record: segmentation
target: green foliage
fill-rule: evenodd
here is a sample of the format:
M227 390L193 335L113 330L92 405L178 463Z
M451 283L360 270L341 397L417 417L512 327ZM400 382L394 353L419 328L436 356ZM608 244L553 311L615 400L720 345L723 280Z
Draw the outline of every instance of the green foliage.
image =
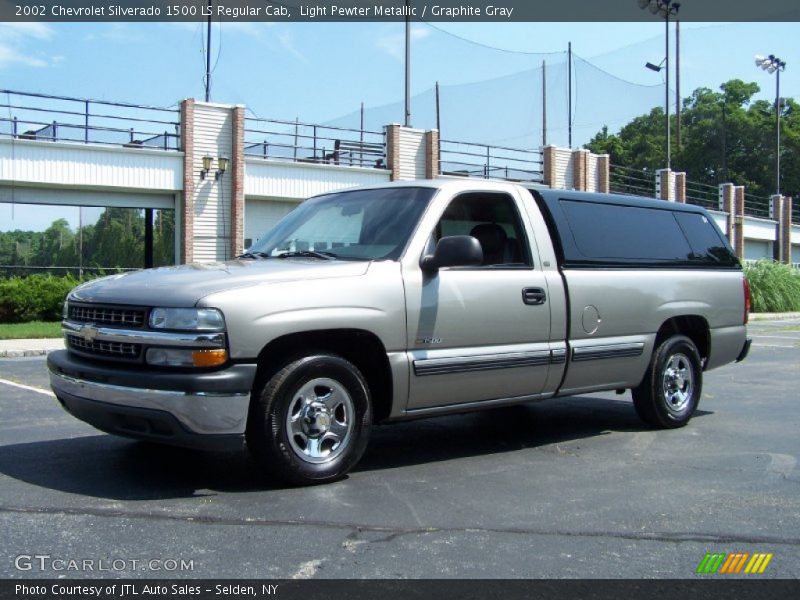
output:
M61 337L61 321L34 321L25 323L0 323L0 340L17 339L30 339L53 338Z
M12 277L0 280L0 322L19 322L39 320L51 321L60 319L63 303L69 291L82 281L71 276L57 277L49 275L33 275L26 277Z
M800 271L787 265L768 260L761 260L745 266L745 274L750 284L752 307L753 312L785 312L800 311Z
M682 102L681 129L681 145L677 146L676 133L677 117L671 114L672 142L672 169L687 172L687 180L712 185L729 182L746 186L748 193L766 197L775 192L776 121L774 103L765 100L753 101L753 96L760 91L758 84L732 80L721 85L719 93L706 88L699 88ZM610 155L611 164L623 167L652 170L666 167L664 108L655 108L649 114L636 117L616 134L610 133L606 126L585 146L593 152ZM800 197L800 104L789 98L781 111L781 192L789 196Z
M144 210L121 208L106 208L96 223L85 225L74 232L66 219L56 219L44 232L24 231L12 231L0 232L0 265L47 267L72 267L76 270L79 265L86 269L142 268L144 258ZM174 265L174 247L175 231L174 210L156 210L153 227L154 239L154 266ZM28 210L40 210L29 206Z

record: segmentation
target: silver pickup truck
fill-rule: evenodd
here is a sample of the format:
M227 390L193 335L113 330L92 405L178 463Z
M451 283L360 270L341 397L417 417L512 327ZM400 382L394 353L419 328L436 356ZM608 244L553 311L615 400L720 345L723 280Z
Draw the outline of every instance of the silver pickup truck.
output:
M298 485L329 481L347 474L364 452L373 424L607 390L631 390L636 411L648 425L662 429L686 425L699 405L703 372L745 358L749 348L746 332L750 293L737 258L709 215L700 207L633 197L530 189L515 184L474 180L437 180L385 185L324 194L303 202L237 260L219 264L194 264L115 275L83 284L71 292L64 307L63 324L67 350L48 355L51 384L59 401L71 414L109 433L186 446L226 448L246 443L257 460L273 475Z

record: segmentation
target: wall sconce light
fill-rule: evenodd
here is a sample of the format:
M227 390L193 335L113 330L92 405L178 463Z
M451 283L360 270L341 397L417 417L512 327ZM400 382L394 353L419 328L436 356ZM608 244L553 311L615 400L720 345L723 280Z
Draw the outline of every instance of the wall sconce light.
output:
M213 161L213 157L209 155L205 155L202 159L202 169L200 173L200 178L205 179L207 174L210 172L212 165Z
M218 180L222 177L227 170L229 162L229 158L221 155L218 159L218 169L215 175L215 179Z

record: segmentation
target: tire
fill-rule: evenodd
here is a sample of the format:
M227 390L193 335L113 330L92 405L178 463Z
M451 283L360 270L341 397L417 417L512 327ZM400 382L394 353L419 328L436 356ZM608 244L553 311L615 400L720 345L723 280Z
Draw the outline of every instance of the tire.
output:
M688 423L697 408L702 391L702 372L700 355L693 341L686 336L676 335L665 340L655 351L642 383L632 390L634 406L639 417L650 426L661 429L682 427Z
M259 464L269 473L288 483L306 485L330 482L345 476L362 456L368 442L372 421L372 413L369 389L362 375L352 363L337 355L316 353L289 362L256 391L249 411L246 437L249 450Z

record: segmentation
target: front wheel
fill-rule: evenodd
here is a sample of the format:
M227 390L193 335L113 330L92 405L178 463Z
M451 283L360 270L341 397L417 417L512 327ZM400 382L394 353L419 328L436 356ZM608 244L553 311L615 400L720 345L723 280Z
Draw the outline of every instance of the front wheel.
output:
M250 409L247 431L247 444L255 459L269 472L288 482L303 485L329 482L344 476L358 461L366 448L371 427L372 416L369 390L362 375L354 365L340 356L329 354L316 354L296 359L288 363L258 390Z
M657 428L675 428L683 426L688 423L697 408L702 391L702 371L699 353L693 341L687 337L678 335L668 338L654 352L650 365L641 384L632 392L635 409L640 418L648 424Z

